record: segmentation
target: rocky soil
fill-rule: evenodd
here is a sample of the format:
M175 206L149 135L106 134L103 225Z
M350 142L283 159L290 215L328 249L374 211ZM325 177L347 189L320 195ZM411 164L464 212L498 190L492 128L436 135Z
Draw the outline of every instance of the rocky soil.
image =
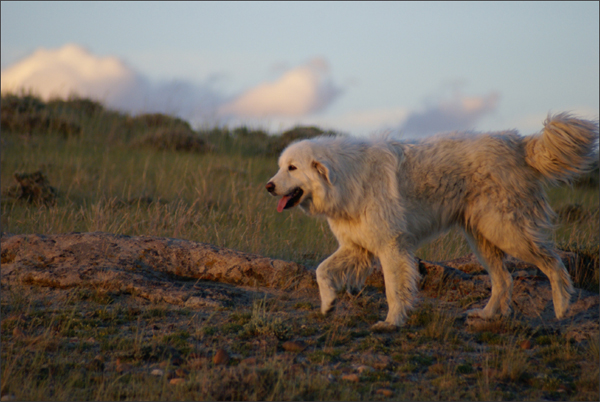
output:
M318 292L313 269L294 263L179 239L120 235L97 232L50 235L21 235L3 234L1 242L1 284L16 284L57 288L83 287L116 292L155 302L164 302L196 309L215 308L249 302L246 292L297 291L313 296L318 306ZM533 326L566 328L575 339L584 339L591 333L598 333L600 295L578 288L572 299L572 306L563 320L555 320L551 299L551 290L548 280L537 268L514 259L508 259L507 266L514 277L513 308L516 314ZM472 254L459 259L438 263L419 260L422 296L443 300L447 303L454 303L464 310L483 306L490 294L490 281L483 268ZM562 252L561 257L569 270L577 269L577 254ZM366 284L383 288L383 276L377 268ZM477 325L473 320L467 324ZM218 286L224 284L235 286Z

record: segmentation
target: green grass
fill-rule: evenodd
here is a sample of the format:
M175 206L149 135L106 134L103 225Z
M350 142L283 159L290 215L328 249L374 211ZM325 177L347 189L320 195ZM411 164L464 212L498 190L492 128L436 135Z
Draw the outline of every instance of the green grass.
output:
M477 329L467 329L454 310L434 300L416 306L404 327L394 334L373 334L368 328L385 314L387 308L383 291L368 286L359 297L341 296L334 316L322 317L317 293L268 293L239 299L234 307L192 310L166 304L154 304L126 294L101 292L91 289L60 289L2 284L1 300L1 393L22 400L364 400L402 399L413 400L598 400L598 338L576 343L559 334L542 334L508 318ZM44 103L33 97L2 98L1 172L1 231L20 234L102 231L119 234L174 237L203 242L315 266L335 250L336 242L324 220L308 217L298 210L276 213L276 202L263 187L277 169L277 152L289 139L316 134L315 129L297 130L281 138L245 127L192 130L186 122L163 115L133 117L107 110L92 101L77 99ZM598 287L599 201L597 187L565 186L548 189L549 200L559 215L554 239L560 247L586 255L583 278ZM57 194L54 202L29 202L16 198L13 174L42 171ZM418 250L419 258L441 261L462 256L470 251L460 233L453 231ZM220 347L232 355L228 365L215 365L211 358ZM305 342L305 351L285 352L281 345L288 340ZM387 363L360 373L356 367L370 363L372 356ZM341 379L346 373L359 373L358 383ZM189 135L197 140L187 150L173 144L187 143ZM523 340L531 339L531 350L520 349ZM390 398L376 392L379 388L395 392ZM170 384L171 378L184 378L182 385ZM256 358L256 365L242 363L245 358ZM164 375L151 375L158 368ZM170 137L170 128L179 133Z

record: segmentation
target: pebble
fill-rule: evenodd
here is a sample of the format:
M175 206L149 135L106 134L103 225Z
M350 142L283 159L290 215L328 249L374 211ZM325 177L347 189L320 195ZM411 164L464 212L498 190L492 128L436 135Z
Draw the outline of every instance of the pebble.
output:
M187 381L183 378L173 378L168 382L172 385L181 385L185 383Z
M304 342L300 341L288 341L284 343L283 342L282 346L284 350L292 352L301 352L306 349L307 345Z
M529 340L525 340L520 344L520 348L526 350L528 350L532 348L532 342Z
M240 361L240 364L251 365L255 365L259 362L258 361L256 357L249 357Z
M160 369L153 369L150 374L154 376L159 376L159 377L164 375L164 371Z
M132 366L129 364L123 362L119 359L117 359L116 362L116 371L119 373L121 373L129 371L132 369Z
M230 358L229 354L223 349L219 349L215 354L213 357L213 362L216 366L217 365L227 364Z
M361 374L365 372L371 372L375 371L372 367L365 365L360 365L359 367L358 365L357 371Z
M356 374L346 374L348 375L344 375L340 378L343 380L351 382L359 382L359 376Z
M376 394L379 394L388 397L390 397L394 395L394 391L393 391L389 389L381 388L383 389L378 389L376 390Z

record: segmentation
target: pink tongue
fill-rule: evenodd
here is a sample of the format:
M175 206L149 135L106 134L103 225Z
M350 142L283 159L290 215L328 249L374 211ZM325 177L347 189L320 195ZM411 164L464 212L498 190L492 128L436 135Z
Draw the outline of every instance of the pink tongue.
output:
M283 196L279 201L277 207L277 211L281 213L284 209L289 199L292 198L290 195L285 195L287 196Z

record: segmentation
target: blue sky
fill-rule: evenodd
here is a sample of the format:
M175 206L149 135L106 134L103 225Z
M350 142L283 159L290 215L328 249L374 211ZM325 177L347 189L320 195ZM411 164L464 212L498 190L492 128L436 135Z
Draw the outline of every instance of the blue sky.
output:
M116 57L136 76L132 91L144 89L145 98L163 96L175 81L187 89L185 102L195 107L179 113L201 125L204 120L261 125L274 131L295 124L315 124L358 134L387 129L404 131L414 128L416 136L429 130L462 129L491 130L517 128L527 133L539 130L547 112L569 110L593 119L599 115L599 2L414 2L265 2L198 2L98 2L1 2L1 57L3 81L15 75L15 67L39 49L56 50L70 43L80 46L96 58ZM162 108L160 102L145 101L146 107ZM303 96L301 85L314 86ZM210 113L193 112L212 108Z

